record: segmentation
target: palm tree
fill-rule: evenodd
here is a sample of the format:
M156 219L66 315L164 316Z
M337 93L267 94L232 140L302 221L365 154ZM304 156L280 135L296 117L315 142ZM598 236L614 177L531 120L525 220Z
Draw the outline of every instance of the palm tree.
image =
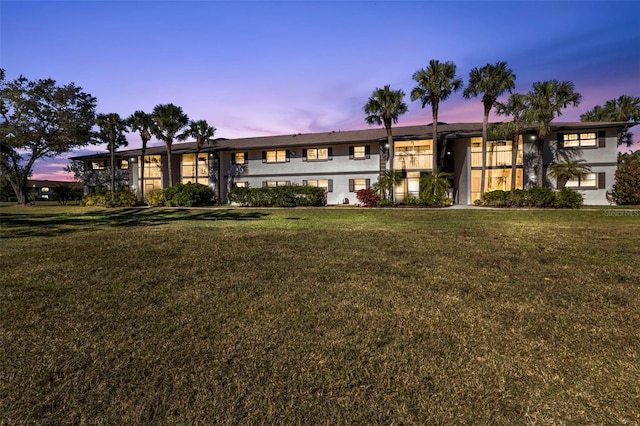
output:
M534 83L532 89L526 96L526 101L529 107L525 115L525 121L528 123L536 123L538 128L536 144L537 146L537 171L536 175L537 185L543 187L543 153L545 140L550 128L551 121L562 114L562 110L571 105L575 107L579 105L582 97L580 94L575 92L573 83L569 81L560 82L556 80L551 80L547 81Z
M486 157L487 153L486 151L488 124L488 120L489 114L498 97L502 95L505 91L511 92L515 87L515 81L516 77L512 70L507 67L507 62L498 62L494 65L488 64L481 68L473 68L470 73L469 78L469 84L463 93L464 99L474 98L482 94L482 101L484 108L484 112L482 136L482 161L481 184L481 196L485 191Z
M151 131L155 137L165 142L167 149L169 181L169 186L173 187L172 151L172 144L174 139L183 140L187 137L185 133L179 133L189 124L189 117L183 112L182 108L173 104L161 104L155 106L151 114L153 122Z
M633 134L628 129L640 123L640 97L623 95L618 98L609 100L602 106L597 105L593 109L588 111L580 116L581 121L607 121L630 122L618 135L618 145L632 146L633 142Z
M549 167L549 175L557 179L558 189L561 189L565 187L567 181L578 178L583 178L592 171L590 166L586 164L585 160L581 159L579 160L556 162L552 163Z
M394 188L402 182L402 175L400 172L392 170L388 170L382 173L373 188L377 192L378 192L382 199L391 199L393 196L393 192Z
M510 96L506 103L496 102L496 113L499 115L511 116L511 122L509 123L509 131L512 141L512 159L511 182L511 188L512 190L516 188L516 172L517 154L519 146L519 140L525 125L524 116L529 107L525 96L517 93Z
M136 111L127 119L129 127L131 131L138 132L142 141L141 158L141 163L139 168L140 172L140 198L144 203L144 187L145 159L147 144L151 138L151 130L153 126L153 121L150 115L140 110Z
M215 133L216 128L209 125L206 120L199 120L197 121L190 121L188 130L186 132L187 136L194 138L196 141L195 168L195 181L198 182L199 154L205 143L212 144L214 141L213 137Z
M449 186L448 173L441 171L437 168L434 168L433 171L420 178L420 192L422 197L427 196L431 196L437 199L444 196Z
M411 101L420 100L423 108L429 103L432 107L433 137L434 151L434 160L438 158L437 154L438 144L438 131L437 133L439 103L449 98L452 93L461 89L463 83L461 79L455 75L456 71L456 65L452 62L446 62L442 63L437 60L431 59L428 67L419 70L413 74L413 78L418 84L411 92ZM442 169L444 160L444 154L446 150L446 140L445 138L438 166Z
M125 146L128 144L127 140L124 134L127 130L126 122L116 113L110 113L108 114L98 114L96 117L96 123L99 129L94 135L94 141L98 143L106 143L110 154L111 168L110 166L111 184L111 201L115 200L115 177L116 171L115 156L115 152L117 148Z
M405 95L404 90L391 90L390 85L386 85L383 89L377 88L375 89L365 105L364 110L367 115L365 121L370 125L379 125L383 124L386 130L388 149L390 161L390 170L393 170L394 152L392 129L392 125L398 122L399 116L407 112L408 108L403 99ZM392 191L392 200L394 198Z

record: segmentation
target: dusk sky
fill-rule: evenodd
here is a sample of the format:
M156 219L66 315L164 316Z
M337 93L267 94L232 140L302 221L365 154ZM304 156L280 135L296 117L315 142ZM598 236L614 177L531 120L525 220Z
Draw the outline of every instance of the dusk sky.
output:
M552 79L572 81L583 98L580 107L568 109L557 121L579 121L579 116L592 107L623 94L640 97L640 1L499 2L351 1L10 1L2 0L0 7L0 63L10 80L22 75L30 79L53 78L61 85L73 82L98 99L97 113L117 112L124 117L139 109L150 112L156 104L171 103L181 106L192 120L204 119L217 128L216 137L229 138L367 128L362 107L374 89L388 84L409 94L414 85L412 74L433 59L453 62L466 85L470 69L505 60L516 75L516 92L527 93L533 82ZM462 100L462 90L440 105L440 122L482 122L481 99ZM62 171L69 155L106 151L105 146L96 146L36 165L34 179L70 180ZM431 123L431 111L406 97L409 112L401 118L397 126ZM140 148L140 137L131 133L128 148ZM640 140L640 126L635 126L635 140Z

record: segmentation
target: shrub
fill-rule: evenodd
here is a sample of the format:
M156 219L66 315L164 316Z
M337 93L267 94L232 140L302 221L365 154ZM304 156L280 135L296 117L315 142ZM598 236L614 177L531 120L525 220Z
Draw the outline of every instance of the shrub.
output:
M402 203L406 205L416 205L418 202L418 197L412 194L407 194Z
M510 196L510 192L505 191L501 190L493 190L485 193L482 198L482 205L486 206L497 207L506 207L511 205Z
M164 189L164 197L166 206L181 207L192 207L213 205L216 203L215 198L215 194L211 188L202 184L189 182L185 184L179 183L169 188Z
M394 201L390 199L383 199L379 201L377 205L379 207L394 207L395 205Z
M509 201L510 201L509 205L513 207L524 207L529 205L529 198L528 191L521 189L515 189L509 192Z
M569 208L576 209L580 208L583 204L584 198L581 194L574 190L566 187L556 192L556 197L554 206L558 208Z
M120 207L129 207L137 204L137 200L135 194L128 190L119 190L114 192L113 201L110 190L103 194L99 193L87 195L82 200L80 205L84 206Z
M323 206L326 202L326 194L324 189L310 186L290 185L285 186L253 188L243 187L236 187L229 195L229 200L242 206L253 207L285 207L308 206Z
M370 187L366 189L361 189L356 192L356 196L360 203L366 207L375 207L379 204L380 198Z
M153 189L146 194L147 199L147 203L151 206L163 206L165 205L165 201L164 192L162 189Z
M613 196L617 205L640 205L640 164L635 163L621 166L616 170L615 177L615 182L613 186Z
M444 207L449 206L453 203L451 199L445 195L436 195L423 191L417 201L417 205L425 207Z
M554 191L550 188L546 187L533 187L528 190L528 204L533 207L554 207L555 203L555 195Z

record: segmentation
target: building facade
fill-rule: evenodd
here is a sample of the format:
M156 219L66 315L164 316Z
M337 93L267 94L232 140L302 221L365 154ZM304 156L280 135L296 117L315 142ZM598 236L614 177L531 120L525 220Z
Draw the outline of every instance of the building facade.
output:
M393 128L394 154L391 159L385 129L374 129L233 139L221 139L197 153L194 141L173 146L173 182L197 182L211 186L222 202L227 201L230 191L237 186L261 187L293 184L323 187L327 192L327 204L352 204L357 202L356 192L374 184L382 173L391 168L402 173L402 182L393 190L396 201L418 195L420 177L437 167L448 174L451 188L450 195L456 204L471 204L480 197L482 173L482 123L443 123L438 125L440 144L435 158L432 126L410 126ZM556 162L583 158L593 171L583 178L568 181L565 185L581 192L587 204L607 204L607 191L612 189L617 162L617 136L626 123L553 123L543 146L543 186L556 188L559 183L548 175L548 166ZM515 188L527 188L538 184L539 150L535 128L524 130L514 153L512 140L487 141L485 170L485 190L511 190L514 156L515 162ZM169 179L165 146L147 148L143 159L140 150L118 151L116 164L125 186L138 193L142 184L141 176L144 168L144 192L168 186ZM109 170L109 155L105 153L73 158L83 161L88 174L93 176L85 190L91 191L91 183L105 182L98 178Z

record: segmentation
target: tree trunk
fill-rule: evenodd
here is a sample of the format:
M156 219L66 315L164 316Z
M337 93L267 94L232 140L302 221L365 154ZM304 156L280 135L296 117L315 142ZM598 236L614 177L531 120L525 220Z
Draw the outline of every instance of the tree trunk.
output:
M394 145L392 133L390 126L386 129L387 131L387 142L388 146L389 164L389 170L394 171ZM391 192L391 200L395 202L395 189L396 188L392 187Z
M173 177L172 170L173 172L172 165L172 141L166 141L168 162L167 163L168 167L169 179L168 178L169 183L169 187L173 187Z
M438 119L438 107L435 103L432 106L432 126L433 134L432 138L433 146L432 169L438 168L442 169L443 157L438 156L438 135L437 131ZM439 161L439 166L437 165ZM444 152L444 149L441 151Z
M543 153L544 149L544 138L539 136L536 142L537 148L537 157L538 167L536 179L538 187L544 187L544 175L543 171L544 165Z
M517 169L516 165L517 161L517 156L519 141L519 135L517 131L512 140L512 157L511 180L511 190L516 189L516 173Z
M109 147L110 148L111 166L111 201L114 202L115 198L115 176L116 172L115 155L115 144L112 142Z
M198 178L199 160L199 150L197 150L195 156L195 183L198 183Z
M145 156L146 150L145 143L143 140L143 146L141 154L142 153L140 165L141 163L140 172L140 186L141 202L144 203L144 194L145 184L144 180L145 166Z
M488 117L490 109L485 108L484 116L483 118L482 141L482 160L481 177L481 181L480 196L484 195L486 186L485 184L486 168L487 146L486 147L487 141Z

